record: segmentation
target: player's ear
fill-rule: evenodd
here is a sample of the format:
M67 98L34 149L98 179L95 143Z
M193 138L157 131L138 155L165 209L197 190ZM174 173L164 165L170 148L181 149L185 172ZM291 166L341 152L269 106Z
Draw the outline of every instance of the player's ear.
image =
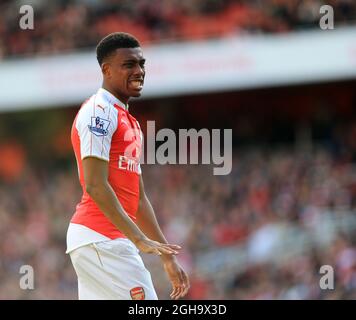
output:
M111 78L111 73L110 64L107 62L103 62L101 66L102 72L105 77L110 78Z

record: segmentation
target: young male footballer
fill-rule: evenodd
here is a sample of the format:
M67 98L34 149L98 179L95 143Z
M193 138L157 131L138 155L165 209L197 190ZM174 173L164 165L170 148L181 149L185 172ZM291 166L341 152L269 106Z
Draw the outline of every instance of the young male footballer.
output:
M130 114L128 103L130 97L139 97L144 84L145 72L145 60L138 40L130 34L118 32L108 35L99 42L96 49L97 57L103 76L102 87L83 104L77 114L72 127L71 138L78 168L79 178L83 191L83 195L70 222L67 234L67 249L78 278L78 294L80 299L158 299L150 276L138 251L159 255L172 286L171 299L178 299L185 296L189 289L189 278L177 260L176 255L181 248L177 245L169 244L162 233L149 200L146 195L139 161L142 145L142 137L140 127L136 119Z

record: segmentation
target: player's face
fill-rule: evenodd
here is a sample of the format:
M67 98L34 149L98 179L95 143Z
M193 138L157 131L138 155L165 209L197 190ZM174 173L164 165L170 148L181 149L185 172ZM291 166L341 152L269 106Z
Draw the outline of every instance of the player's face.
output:
M141 95L141 91L143 87L145 75L145 70L144 66L145 62L141 47L135 48L125 48L117 49L114 55L109 59L106 77L115 91L124 103L131 97L138 97Z

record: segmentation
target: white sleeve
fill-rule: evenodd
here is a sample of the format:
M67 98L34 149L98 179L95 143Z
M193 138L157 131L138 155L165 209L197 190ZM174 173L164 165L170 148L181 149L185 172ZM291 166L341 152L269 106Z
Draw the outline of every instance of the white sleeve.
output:
M110 150L112 137L117 128L117 118L118 114L117 110L109 105L104 107L101 105L95 105L94 101L93 103L89 103L83 106L78 115L76 126L80 140L80 145L81 159L92 156L108 161L109 161Z

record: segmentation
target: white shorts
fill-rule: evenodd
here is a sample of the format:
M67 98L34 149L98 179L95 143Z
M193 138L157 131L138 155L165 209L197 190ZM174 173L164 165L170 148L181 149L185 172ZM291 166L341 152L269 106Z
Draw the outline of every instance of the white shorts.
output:
M152 281L150 273L145 267L136 247L129 239L120 239L112 240L89 244L78 248L70 252L71 259L78 278L78 294L80 300L101 300L99 299L111 300L115 299L122 300L144 300L157 300L157 296Z

